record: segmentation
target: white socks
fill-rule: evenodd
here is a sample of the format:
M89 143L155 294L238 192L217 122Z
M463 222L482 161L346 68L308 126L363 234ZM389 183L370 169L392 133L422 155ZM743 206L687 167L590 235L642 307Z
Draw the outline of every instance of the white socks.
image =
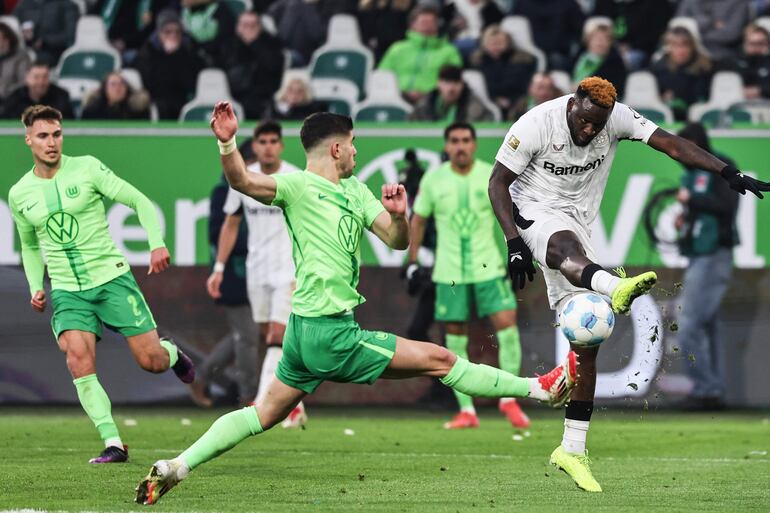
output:
M464 413L469 413L475 415L476 415L476 411L474 406L471 405L471 406L461 408L460 411Z
M110 446L116 447L122 450L124 449L124 446L121 439L119 438L110 438L104 441L105 447L112 447Z
M275 373L278 363L282 356L282 346L268 346L265 355L262 365L259 388L255 401L256 404L264 397Z
M621 280L622 279L604 270L600 270L595 272L591 279L591 288L595 291L610 297Z
M550 397L547 391L544 390L537 377L527 378L528 383L529 387L528 397L541 401L547 401Z
M566 452L574 454L585 454L587 433L589 428L590 421L582 421L570 419L565 419L564 424L565 427L562 442L562 446Z

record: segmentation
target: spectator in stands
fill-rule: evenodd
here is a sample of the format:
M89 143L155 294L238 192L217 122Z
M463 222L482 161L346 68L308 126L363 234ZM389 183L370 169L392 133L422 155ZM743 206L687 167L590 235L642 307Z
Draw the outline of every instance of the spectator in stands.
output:
M584 19L584 14L575 0L517 0L514 5L513 14L526 17L530 21L531 31L535 45L547 54L549 68L569 71L573 60L573 48L580 40Z
M751 23L744 31L743 49L742 58L737 62L744 82L744 91L746 98L750 100L759 99L770 99L770 34L761 26Z
M505 115L514 104L527 93L527 88L536 70L536 62L533 56L516 48L509 34L501 29L499 25L491 25L485 30L481 40L481 47L472 54L469 60L470 66L480 71L484 76L489 96Z
M319 102L313 100L309 84L302 79L298 78L293 78L285 84L276 96L277 98L270 106L265 113L264 117L268 119L283 120L303 120L312 113L324 111L328 108L325 103Z
M155 15L161 4L166 5L169 1L159 0L97 0L96 5L96 12L100 12L108 34L108 38L113 47L121 53L124 68L133 63L143 43L152 35Z
M278 0L269 7L268 13L275 20L279 37L285 46L292 51L292 66L300 67L308 64L314 51L322 45L326 38L326 24L323 19L316 0Z
M750 20L749 0L682 0L675 15L690 17L696 20L702 41L714 62L727 61L738 56L740 47L742 31Z
M48 64L52 67L56 66L60 56L64 50L73 44L79 13L78 7L69 0L21 0L17 6L14 12L19 21L26 44L35 51L37 61Z
M137 119L150 119L150 98L147 92L143 90L135 91L119 72L111 72L103 79L99 88L87 96L83 103L82 119L102 119L114 120Z
M273 95L280 87L284 64L284 56L282 46L279 40L262 29L258 15L252 11L245 11L239 17L236 29L236 38L232 40L223 53L223 62L227 75L232 95L244 108L247 119L258 119L268 106Z
M493 24L498 24L504 19L504 15L494 0L452 0L445 5L451 17L449 35L455 45L460 51L465 59L477 49L483 32L487 27Z
M448 123L463 122L494 121L494 115L469 88L462 78L462 68L451 65L442 67L439 73L437 88L421 98L416 105L414 110L410 116L410 120L421 121L439 121Z
M683 121L687 119L687 111L690 105L697 102L705 101L709 94L712 72L712 64L710 60L698 47L695 40L689 30L677 25L668 31L665 38L665 47L664 54L658 61L653 63L651 70L656 77L661 97L670 107L677 121Z
M31 63L28 54L20 46L19 38L13 30L6 24L0 22L0 102L12 91L22 85Z
M388 48L394 43L404 38L407 29L408 15L414 5L415 0L360 0L357 14L363 42L374 54L376 62L380 60Z
M143 83L157 107L160 119L177 119L184 104L188 102L194 95L198 73L203 66L203 62L198 54L194 43L185 36L179 15L171 9L159 12L156 32L143 46L137 58L136 66L142 77Z
M614 42L612 25L601 21L593 23L589 20L585 25L584 36L585 49L579 56L573 69L572 78L573 83L578 83L583 79L590 76L598 76L612 82L616 89L619 97L623 96L626 78L627 74L625 64Z
M408 101L414 103L433 90L436 86L439 70L446 65L462 66L462 59L456 48L446 40L438 36L439 26L438 10L431 6L418 6L410 14L408 31L405 39L395 43L388 49L379 65L380 69L392 70L396 74L400 89Z
M650 58L657 49L661 38L673 13L674 5L670 0L597 0L592 15L610 17L613 21L615 36L621 54L629 71L637 71L647 66Z
M16 89L7 97L3 103L0 117L6 118L20 119L21 114L27 107L37 104L44 104L55 108L62 112L63 117L69 119L74 118L69 95L65 90L51 83L49 66L45 63L34 63L27 72L24 85Z
M551 76L543 72L534 74L530 83L527 96L520 99L508 112L508 119L512 121L516 120L530 109L542 103L559 97L564 93L557 88Z
M221 59L225 57L222 51L229 43L232 38L236 21L232 10L223 2L216 0L181 0L182 9L181 16L183 26L185 31L205 54L208 66L217 67L221 66Z

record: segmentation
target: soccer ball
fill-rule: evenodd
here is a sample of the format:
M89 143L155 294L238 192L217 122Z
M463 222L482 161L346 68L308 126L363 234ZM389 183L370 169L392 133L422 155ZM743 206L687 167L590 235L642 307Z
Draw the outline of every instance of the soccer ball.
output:
M595 293L582 293L571 297L559 314L559 323L562 331L569 342L577 346L590 347L599 345L611 335L615 322L614 313L606 300Z

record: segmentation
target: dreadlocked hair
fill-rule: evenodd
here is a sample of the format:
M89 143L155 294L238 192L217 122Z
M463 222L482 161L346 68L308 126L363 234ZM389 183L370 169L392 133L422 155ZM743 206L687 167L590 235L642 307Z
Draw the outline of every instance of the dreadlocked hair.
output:
M617 91L612 83L600 77L593 76L583 79L579 84L576 93L577 97L581 99L588 97L592 103L600 107L609 109L613 106L617 98Z

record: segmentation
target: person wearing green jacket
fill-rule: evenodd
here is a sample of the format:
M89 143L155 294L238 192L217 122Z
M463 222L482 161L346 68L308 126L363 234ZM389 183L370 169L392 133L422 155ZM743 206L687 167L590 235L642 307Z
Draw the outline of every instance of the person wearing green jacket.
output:
M379 69L393 70L398 80L400 90L412 104L436 87L439 70L445 65L450 64L462 66L462 59L458 50L449 42L438 35L439 23L439 13L435 8L428 6L418 6L410 13L408 30L405 39L396 42L389 47L379 65Z

